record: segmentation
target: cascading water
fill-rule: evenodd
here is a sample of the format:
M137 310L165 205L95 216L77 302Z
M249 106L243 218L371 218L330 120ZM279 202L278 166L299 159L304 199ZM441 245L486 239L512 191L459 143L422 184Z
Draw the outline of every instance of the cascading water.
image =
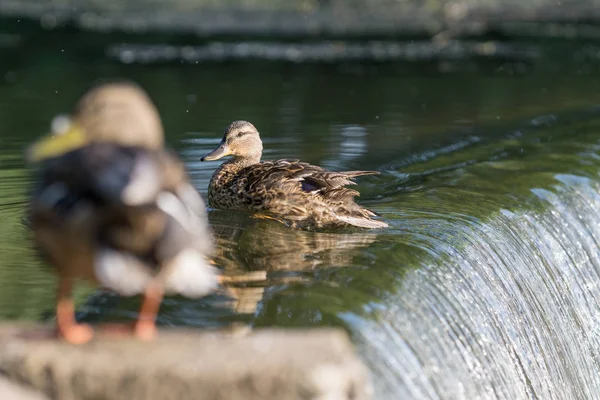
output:
M538 167L527 170L528 159L513 174L529 174L530 180L540 174L539 187L534 183L523 197L530 197L529 205L515 211L500 206L490 217L480 219L454 215L433 218L423 232L427 232L427 243L433 254L421 263L421 267L404 273L397 293L387 296L373 318L355 323L349 318L362 351L371 368L378 392L377 399L594 399L600 392L600 184L598 180L597 139L582 144L570 135L554 145L533 163ZM564 149L562 156L571 158L578 174L550 173L551 160L560 158L559 147ZM510 161L503 162L483 162L480 169L510 169ZM518 182L516 177L507 182Z

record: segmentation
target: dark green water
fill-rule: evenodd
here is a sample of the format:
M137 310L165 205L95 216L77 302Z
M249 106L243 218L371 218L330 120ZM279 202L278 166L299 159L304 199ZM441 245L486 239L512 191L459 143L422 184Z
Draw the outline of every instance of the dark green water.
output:
M225 126L234 119L249 119L260 131L265 144L264 159L292 157L334 169L376 169L383 175L360 180L360 202L382 214L392 228L373 232L312 233L289 230L273 222L251 220L248 215L212 211L210 216L219 244L219 265L230 274L265 276L234 288L235 300L220 294L198 301L172 297L164 302L159 319L160 324L209 327L241 322L256 326L343 326L351 332L372 369L381 397L401 398L557 398L569 394L582 399L599 388L597 355L571 344L582 333L591 346L599 343L593 333L600 325L598 270L597 244L600 240L596 215L600 160L600 80L596 65L547 68L547 59L526 66L491 60L464 64L467 70L450 72L439 63L299 65L256 62L195 65L124 65L84 51L86 44L55 40L0 47L0 317L4 319L51 319L54 299L54 275L35 257L23 218L30 178L22 159L23 148L48 129L52 116L69 110L82 91L100 78L131 77L149 91L161 112L170 144L185 161L193 182L204 197L215 163L200 163L199 158L217 144ZM87 321L135 319L139 299L123 299L83 286L78 293L79 314ZM518 345L523 339L540 336L531 347ZM536 280L514 278L537 270ZM535 294L527 284L549 295ZM499 355L490 360L490 350Z

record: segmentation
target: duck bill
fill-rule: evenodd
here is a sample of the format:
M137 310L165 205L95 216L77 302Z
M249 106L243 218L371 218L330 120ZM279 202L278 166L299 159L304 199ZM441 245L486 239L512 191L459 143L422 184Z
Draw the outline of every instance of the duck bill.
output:
M71 126L66 132L56 135L49 134L34 143L27 151L27 155L26 157L29 162L36 163L52 158L58 157L71 151L84 146L86 142L85 136L81 130L74 126Z
M223 157L230 155L231 153L229 146L225 143L221 143L216 149L202 157L200 161L210 161L217 160Z

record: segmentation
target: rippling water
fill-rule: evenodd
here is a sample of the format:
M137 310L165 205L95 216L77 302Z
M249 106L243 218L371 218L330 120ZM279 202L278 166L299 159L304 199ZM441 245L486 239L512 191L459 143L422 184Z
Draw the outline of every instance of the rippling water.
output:
M164 119L169 143L184 159L194 184L204 196L216 163L199 163L199 158L217 144L224 128L233 119L247 119L256 125L265 141L265 158L293 157L335 169L377 169L383 175L359 180L360 202L380 212L392 227L386 231L318 233L289 230L273 222L252 219L245 213L210 211L210 218L219 244L218 265L240 281L227 290L199 301L174 297L164 301L159 320L160 324L211 327L239 323L254 326L342 326L349 330L372 371L380 399L594 398L600 390L599 346L600 320L599 296L600 172L600 81L596 75L576 70L562 73L537 73L535 63L516 76L505 61L467 73L445 73L430 64L296 65L266 63L144 66L124 65L83 54L57 40L22 53L0 48L0 317L6 319L51 319L54 297L54 276L34 255L23 216L30 177L22 162L22 149L47 129L52 115L68 110L84 88L101 77L130 77L142 84L153 96ZM122 299L83 285L78 294L80 318L90 321L135 319L139 299Z

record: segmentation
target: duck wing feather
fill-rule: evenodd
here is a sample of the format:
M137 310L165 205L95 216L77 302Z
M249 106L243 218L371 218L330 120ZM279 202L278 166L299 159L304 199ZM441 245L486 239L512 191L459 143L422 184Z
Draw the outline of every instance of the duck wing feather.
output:
M338 172L330 171L324 168L295 160L282 159L275 161L267 161L251 166L246 175L248 188L251 189L260 185L268 187L277 187L286 191L301 191L309 193L318 193L331 200L337 199L339 201L351 199L359 193L354 190L348 189L338 190L350 185L355 185L354 178L366 175L378 175L378 171L352 171Z

